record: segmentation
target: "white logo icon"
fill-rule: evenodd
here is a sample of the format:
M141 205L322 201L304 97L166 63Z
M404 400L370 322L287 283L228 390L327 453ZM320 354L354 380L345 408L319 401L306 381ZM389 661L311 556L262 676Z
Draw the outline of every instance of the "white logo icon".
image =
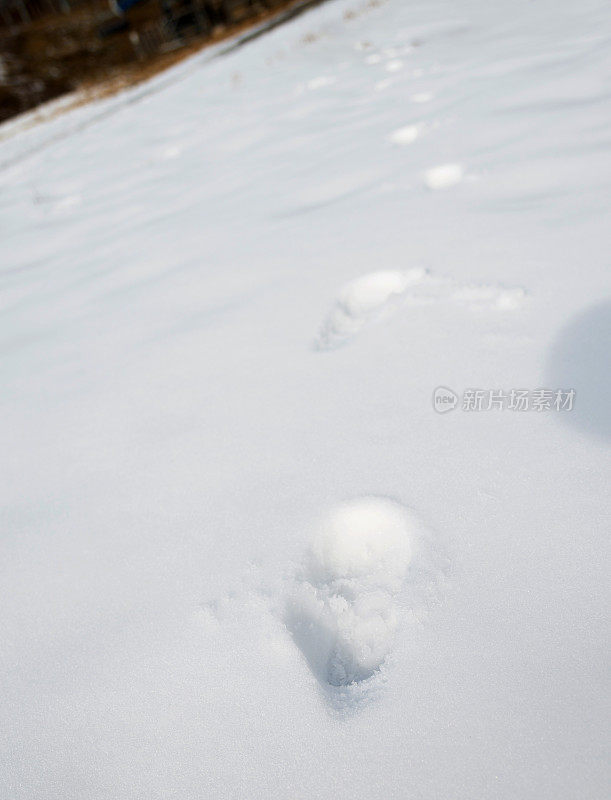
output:
M447 387L441 386L435 389L433 395L433 404L434 410L438 413L443 414L453 410L456 408L459 399L457 394Z

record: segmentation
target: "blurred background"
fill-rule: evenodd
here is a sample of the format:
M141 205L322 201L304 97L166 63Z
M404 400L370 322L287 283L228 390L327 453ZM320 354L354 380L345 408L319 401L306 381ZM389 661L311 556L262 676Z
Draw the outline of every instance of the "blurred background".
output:
M279 10L296 4L287 0L0 0L0 122L49 100L76 89L95 88L110 81L110 88L134 83L167 66L206 42L219 39L239 29L270 17Z

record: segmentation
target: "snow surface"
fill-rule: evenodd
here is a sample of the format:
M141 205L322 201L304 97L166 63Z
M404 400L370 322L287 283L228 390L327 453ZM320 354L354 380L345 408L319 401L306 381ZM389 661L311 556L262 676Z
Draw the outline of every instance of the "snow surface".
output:
M0 129L1 474L2 542L0 797L15 800L261 798L599 800L608 786L607 556L610 527L610 116L611 25L606 1L334 0L229 53L210 48L142 86L31 125L32 117ZM449 389L576 388L574 412L434 412L430 398L438 385Z

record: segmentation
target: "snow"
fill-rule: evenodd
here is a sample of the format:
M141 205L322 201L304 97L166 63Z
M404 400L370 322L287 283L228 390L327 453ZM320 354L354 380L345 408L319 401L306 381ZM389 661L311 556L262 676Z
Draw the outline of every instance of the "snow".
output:
M599 800L608 788L607 572L610 474L609 73L611 62L609 11L603 0L486 2L334 0L228 53L225 45L201 53L137 88L60 114L48 110L0 129L1 474L2 544L0 796L13 800L289 798L507 800ZM576 389L574 411L434 411L435 389L462 394L465 390ZM441 165L462 165L461 180L431 191L424 178ZM410 125L419 131L410 146L395 146L388 138Z

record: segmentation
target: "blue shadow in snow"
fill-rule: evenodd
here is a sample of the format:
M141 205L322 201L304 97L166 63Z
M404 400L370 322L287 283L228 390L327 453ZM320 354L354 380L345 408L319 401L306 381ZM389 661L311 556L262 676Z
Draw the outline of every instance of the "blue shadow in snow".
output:
M611 439L611 299L587 309L572 319L560 332L550 351L547 369L549 389L575 389L576 393L574 409L570 412L561 412L557 415L567 424L574 426L588 434L607 440Z

